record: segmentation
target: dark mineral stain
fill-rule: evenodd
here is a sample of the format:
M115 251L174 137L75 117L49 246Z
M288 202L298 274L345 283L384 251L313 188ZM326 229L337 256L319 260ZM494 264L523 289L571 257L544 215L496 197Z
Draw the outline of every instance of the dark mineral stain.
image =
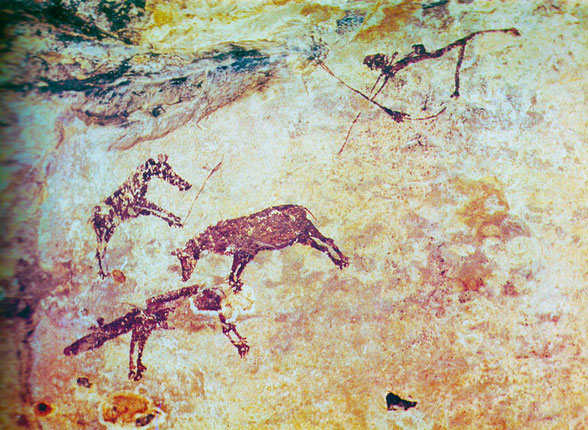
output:
M231 64L231 71L235 73L252 72L259 68L267 66L269 62L267 57L248 57L238 58Z
M233 59L238 60L246 59L252 57L258 58L263 57L261 58L266 58L264 54L262 54L259 50L255 49L247 49L243 47L234 44L230 44L231 49L229 52L220 54L217 60L229 58Z
M171 85L175 86L180 85L186 82L188 78L189 77L180 77L178 78L174 78L169 81Z
M147 415L146 416L140 417L135 420L135 423L136 427L140 427L144 426L148 424L157 416L151 413Z
M386 396L387 408L389 411L393 410L397 410L401 408L407 410L411 408L416 406L417 402L405 400L398 396L390 392Z
M18 317L27 320L30 316L32 312L31 307L27 304L23 304L21 300L16 298L5 298L0 301L0 318L11 318Z
M444 5L448 3L450 1L448 0L441 0L437 1L428 3L423 3L422 5L422 9L429 9Z
M111 24L111 29L115 31L124 30L131 23L133 14L134 14L140 17L144 14L145 6L145 0L126 0L128 1L114 2L110 1L102 2L97 9L107 17Z
M253 72L268 65L270 60L268 56L263 54L257 49L247 49L237 45L230 44L231 51L219 53L213 56L215 62L230 61L232 62L228 65L223 65L218 68L219 71L229 71L233 73Z
M84 92L88 96L94 95L101 90L101 86L114 82L125 74L130 69L129 60L123 60L116 68L108 72L100 73L85 79L77 79L73 78L60 81L54 81L47 79L40 79L47 84L43 87L38 88L40 92L46 92L57 93L65 91Z
M34 410L36 415L39 416L46 416L50 414L53 410L52 406L45 402L39 402L35 405Z
M31 316L33 312L31 308L27 303L16 315L17 316L26 320L28 320Z
M83 387L89 388L93 385L92 384L87 377L80 377L76 380L78 386Z
M78 0L47 0L43 1L27 0L21 0L12 2L4 2L11 5L5 8L10 10L11 23L22 21L36 21L49 24L60 30L58 34L71 38L91 37L99 40L115 37L128 45L138 41L138 32L132 28L140 26L147 20L149 15L145 9L145 0L127 0L123 1L101 0L86 0L82 2ZM84 2L84 7L79 6Z
M364 22L364 15L349 11L346 11L346 15L342 18L336 21L337 29L337 34L342 34L355 28Z

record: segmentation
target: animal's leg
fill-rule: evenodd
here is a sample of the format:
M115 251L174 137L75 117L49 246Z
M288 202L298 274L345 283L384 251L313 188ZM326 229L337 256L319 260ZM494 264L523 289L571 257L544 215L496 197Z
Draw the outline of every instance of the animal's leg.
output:
M349 260L340 250L335 243L333 239L324 236L313 224L309 222L309 224L305 231L307 233L309 240L308 244L324 252L326 252L316 247L312 244L319 245L311 239L316 238L330 246L337 254L338 258L333 255L328 248L326 253L330 257L334 264L338 266L341 270L349 265Z
M466 45L465 44L460 47L460 49L457 62L454 79L455 79L455 87L454 91L451 96L453 98L458 98L460 94L459 92L460 86L460 75L459 77L460 70L464 57Z
M328 247L318 244L315 240L308 236L300 238L299 243L310 246L328 255L330 259L334 261L338 259L332 255Z
M135 370L135 364L133 358L134 351L136 342L137 342L137 337L136 330L133 330L132 333L130 346L129 355L129 372L128 376L129 380L134 378L136 373Z
M249 254L239 253L239 252L234 254L234 257L230 275L229 276L229 283L233 288L235 292L239 292L243 284L240 280L240 277L246 265L255 257Z
M183 227L183 225L180 218L168 211L151 202L147 201L143 201L138 204L138 210L140 214L145 215L152 215L160 218L168 222L169 225L172 226Z
M250 349L246 341L246 338L241 336L237 331L235 325L231 323L227 322L226 317L221 313L219 313L219 317L221 324L223 333L238 350L240 357L244 357ZM236 337L236 340L231 335L232 332Z
M98 262L99 270L99 276L104 279L108 274L104 263L104 259L108 243L114 233L116 225L110 215L100 216L96 214L91 219L97 239L97 243L96 258Z
M106 252L107 245L108 244L103 242L99 242L97 247L96 254L96 258L98 262L99 270L99 276L104 279L107 275L104 270L103 264L103 260Z

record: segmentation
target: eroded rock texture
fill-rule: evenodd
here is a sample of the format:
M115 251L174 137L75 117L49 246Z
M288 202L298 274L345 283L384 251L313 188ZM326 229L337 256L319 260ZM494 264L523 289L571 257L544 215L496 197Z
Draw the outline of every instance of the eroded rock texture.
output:
M9 97L30 93L57 97L66 101L67 107L55 124L59 144L67 138L67 129L74 117L82 120L86 125L100 126L100 134L108 135L110 149L127 149L142 141L160 138L190 121L197 122L224 106L252 91L263 89L286 65L286 60L310 61L324 49L309 39L307 45L293 50L284 43L245 42L237 43L227 42L208 47L204 50L177 50L161 52L131 42L139 35L131 37L127 33L135 34L145 13L142 2L115 2L98 0L94 2L21 2L6 11L15 22L5 22L8 56L6 80L3 86ZM22 40L21 46L14 47L15 39ZM19 39L23 31L27 36Z

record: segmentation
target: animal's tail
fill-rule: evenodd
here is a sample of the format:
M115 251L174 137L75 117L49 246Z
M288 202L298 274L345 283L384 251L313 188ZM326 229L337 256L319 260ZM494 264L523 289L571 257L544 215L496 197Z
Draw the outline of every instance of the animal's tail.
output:
M91 216L88 218L87 223L94 224L95 219L96 217L96 213L93 212Z
M317 220L317 219L311 211L307 208L303 206L298 206L303 209L312 216L313 219Z

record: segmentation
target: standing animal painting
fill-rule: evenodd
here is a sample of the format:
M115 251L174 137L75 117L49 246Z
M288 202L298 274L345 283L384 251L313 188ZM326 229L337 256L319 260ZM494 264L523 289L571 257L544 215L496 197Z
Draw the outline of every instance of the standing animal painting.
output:
M215 225L209 227L202 233L187 242L185 248L177 250L171 253L179 258L181 264L183 281L189 280L201 253L207 251L223 255L233 255L233 262L229 279L229 283L236 292L240 291L242 284L240 277L247 264L252 261L258 252L266 250L279 250L297 243L310 246L328 255L334 264L341 269L349 265L349 260L336 245L333 239L323 236L307 217L309 210L302 206L294 205L283 205L268 208L256 213L238 218L221 221Z
M172 213L147 200L146 196L149 181L154 178L160 178L182 191L189 190L192 186L174 171L167 161L167 155L159 154L157 161L151 158L142 165L109 197L100 204L94 207L90 221L96 234L98 243L96 254L99 270L99 275L103 278L107 276L104 270L104 258L108 244L117 226L124 221L144 215L151 215L161 218L171 226L182 227L183 225L180 218Z

